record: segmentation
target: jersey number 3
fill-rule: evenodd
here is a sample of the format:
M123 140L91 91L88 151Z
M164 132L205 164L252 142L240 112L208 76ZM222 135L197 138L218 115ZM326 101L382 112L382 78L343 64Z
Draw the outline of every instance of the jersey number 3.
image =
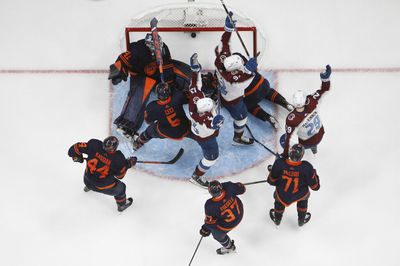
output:
M227 217L223 220L226 222L231 222L235 220L236 218L234 212L236 208L237 215L240 215L240 210L236 198L233 203L228 207L230 208L225 209L221 214L222 216L226 216Z

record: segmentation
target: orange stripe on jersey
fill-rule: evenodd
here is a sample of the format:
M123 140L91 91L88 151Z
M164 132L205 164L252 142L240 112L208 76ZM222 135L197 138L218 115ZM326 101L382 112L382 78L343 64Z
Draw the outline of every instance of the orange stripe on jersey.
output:
M74 150L77 155L81 155L83 154L79 151L78 144L74 144Z
M301 161L299 162L292 161L288 159L284 160L286 161L286 163L292 166L297 166L301 165L302 162Z
M120 171L120 175L115 176L116 178L121 179L124 177L127 171L126 167L125 167Z
M144 90L143 94L142 103L144 103L151 91L151 90L154 86L156 82L155 80L147 77L145 79Z
M174 64L165 64L167 65L163 65L163 70L175 67L172 65Z
M102 190L108 189L113 187L117 184L115 182L107 186L102 187L98 187L96 186L97 189Z
M162 136L169 139L177 140L181 140L189 134L190 130L188 129L182 136L178 138L174 138L164 134L159 130L159 124L157 124L157 132Z
M263 82L264 81L264 77L261 76L261 78L253 88L249 90L245 93L245 96L248 96L255 92Z
M189 78L186 74L179 70L178 68L174 67L173 72L174 70L174 73L180 76L187 78Z
M275 99L278 94L278 93L276 90L271 97L271 102L275 102Z

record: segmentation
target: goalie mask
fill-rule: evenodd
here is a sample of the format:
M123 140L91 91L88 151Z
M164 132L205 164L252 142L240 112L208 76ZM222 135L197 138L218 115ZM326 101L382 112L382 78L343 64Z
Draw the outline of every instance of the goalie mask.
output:
M226 57L223 63L226 71L231 72L231 71L243 69L244 64L243 60L241 56L237 54L233 54L232 56Z
M119 144L119 143L118 139L114 136L110 136L103 140L103 145L102 145L104 150L108 153L115 153Z
M147 33L145 39L145 43L146 45L153 54L155 50L154 42L153 41L153 37L151 33ZM158 39L160 46L161 51L163 47L163 42L161 36L158 35Z
M208 97L207 97L197 100L196 104L198 114L199 113L211 112L214 106L214 103L212 99Z
M297 90L293 95L293 106L296 108L301 108L305 106L306 102L306 95L304 91L300 90Z
M167 83L158 83L156 87L156 94L157 98L161 101L163 101L167 100L171 93L170 89Z

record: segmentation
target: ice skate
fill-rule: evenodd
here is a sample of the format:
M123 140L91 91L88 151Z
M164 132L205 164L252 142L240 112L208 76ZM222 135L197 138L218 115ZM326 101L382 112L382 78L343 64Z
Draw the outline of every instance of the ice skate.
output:
M232 145L239 146L243 146L252 145L254 143L254 139L253 138L249 138L244 136L239 137L235 137L234 136Z
M298 223L299 227L301 227L305 224L309 222L311 218L311 213L307 212L304 218L305 219L298 219Z
M91 190L86 186L83 188L84 192L89 192Z
M128 208L132 204L133 200L132 198L128 198L124 204L118 204L118 211L121 212Z
M135 133L125 127L118 126L116 130L119 134L124 136L126 138L131 142L134 141L135 137L139 136Z
M234 241L233 239L230 243L229 248L222 247L216 250L217 254L222 255L228 254L234 252L236 250L236 246L234 245Z
M310 147L310 148L313 154L316 154L317 152L317 146L314 146Z
M140 136L136 135L135 135L131 138L133 139L131 143L132 143L132 149L135 151L139 150L139 149L146 143L141 140Z
M281 127L277 119L274 117L270 115L268 118L268 122L276 129L280 129Z
M271 220L276 224L274 225L279 226L281 222L282 217L279 218L276 214L275 210L274 209L270 209L269 213Z
M193 174L189 181L192 183L205 189L208 189L208 186L209 182L205 180L203 180L203 178L195 174Z

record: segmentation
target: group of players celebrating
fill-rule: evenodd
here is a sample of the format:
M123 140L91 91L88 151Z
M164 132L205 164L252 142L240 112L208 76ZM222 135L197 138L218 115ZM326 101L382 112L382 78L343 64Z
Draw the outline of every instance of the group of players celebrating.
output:
M235 29L235 23L230 12L225 21L225 30L221 38L221 43L215 49L215 72L201 73L202 67L196 52L191 56L189 65L172 59L169 49L158 34L148 33L144 39L131 43L127 51L119 55L115 63L110 66L109 78L114 85L130 79L130 90L120 115L114 122L118 129L132 144L134 151L144 147L153 138L180 140L184 138L192 138L201 148L203 156L194 169L190 182L207 189L212 197L205 204L205 220L200 230L202 237L212 235L223 246L217 250L217 254L228 254L236 250L234 242L227 234L242 221L243 213L243 205L238 196L247 190L242 183L211 181L204 180L204 175L215 163L219 155L217 137L225 119L219 112L223 106L232 118L234 131L232 145L253 145L254 139L243 135L249 113L262 120L268 122L276 129L280 128L278 120L259 106L261 100L266 99L288 110L285 127L286 133L283 142L284 151L277 158L273 165L267 168L270 172L266 181L271 185L276 187L274 194L274 208L270 210L270 217L276 225L280 224L285 208L295 202L297 203L298 223L301 227L310 220L311 214L307 211L308 199L310 195L309 189L318 190L320 186L317 172L309 162L302 160L306 148L315 153L324 133L324 129L316 109L319 99L330 87L331 67L327 65L325 71L320 74L322 87L310 96L301 91L294 92L292 104L270 86L269 81L256 70L258 66L256 57L248 59L240 53L232 53L229 43L232 33ZM136 157L125 158L121 151L117 150L119 142L115 136L111 136L102 141L93 138L87 142L77 142L69 148L68 155L76 162L82 163L86 159L87 166L84 174L85 192L92 191L114 196L119 211L123 211L132 204L132 198L126 198L126 185L119 180L124 177L127 170L135 165L137 161ZM152 90L156 94L157 100L148 103ZM148 123L147 129L139 132L144 120ZM184 104L188 105L188 116L184 109Z

